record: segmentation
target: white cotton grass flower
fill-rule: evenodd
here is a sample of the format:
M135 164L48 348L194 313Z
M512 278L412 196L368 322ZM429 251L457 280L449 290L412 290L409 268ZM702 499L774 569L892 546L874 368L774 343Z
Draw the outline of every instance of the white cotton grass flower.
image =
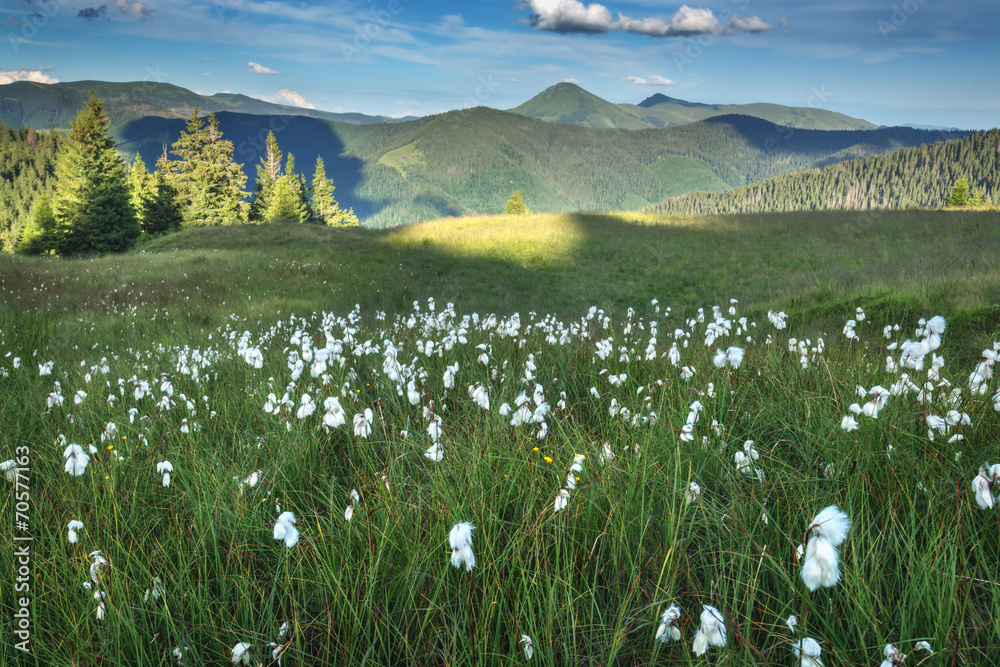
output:
M99 550L95 550L88 555L88 557L93 559L93 562L90 566L90 576L94 584L100 585L100 581L104 569L110 568L110 562Z
M880 667L895 667L903 664L906 657L898 648L891 644L887 644L884 648L883 653L885 660L881 663Z
M344 517L349 522L351 521L354 513L354 505L360 502L360 497L359 493L356 489L352 489L349 495L351 499L351 502L345 510Z
M355 414L353 419L354 431L354 435L363 438L368 438L372 431L372 426L374 419L373 411L369 408L366 408L363 414Z
M569 492L564 488L558 492L554 502L554 512L558 512L561 511L567 507L570 496Z
M428 435L433 443L438 443L441 436L441 430L442 420L439 415L434 415L427 428Z
M797 634L796 628L798 624L797 617L794 615L790 615L786 620L786 625L793 634Z
M706 652L709 646L722 647L726 645L726 629L721 612L716 608L703 604L703 610L700 616L701 624L694 638L692 649L696 656L701 656Z
M859 428L859 424L855 418L853 414L848 414L843 417L840 426L840 428L846 432L857 430Z
M171 478L170 475L174 469L172 463L166 460L156 463L156 468L157 474L162 474L162 487L170 487Z
M251 474L241 482L238 485L241 496L243 493L244 486L249 486L251 488L255 487L260 481L264 474L262 470L257 470Z
M655 635L655 639L663 643L667 643L671 641L678 641L682 638L679 628L674 625L681 618L681 610L679 606L675 604L671 604L661 615L660 622Z
M93 596L98 605L96 609L96 616L97 620L104 620L106 616L106 602L107 596L105 592L100 590L95 590Z
M231 648L231 662L235 665L252 665L254 664L252 656L250 652L252 645L246 642L239 642Z
M442 461L444 452L441 443L435 442L425 451L424 456L428 459L436 463L437 463Z
M313 414L316 408L315 403L309 394L305 392L300 399L300 405L296 413L296 417L299 419L303 419Z
M933 655L934 651L928 641L919 641L914 647L914 651L920 650L924 650Z
M688 489L685 490L684 499L685 503L689 505L698 503L701 498L701 487L696 482L692 481L689 485Z
M835 506L827 506L816 516L808 529L812 534L805 548L805 559L800 574L808 589L814 591L821 587L833 587L840 579L838 547L845 541L851 523L847 515Z
M296 520L294 515L291 511L287 511L280 514L274 526L273 533L273 538L279 541L283 540L287 548L292 548L297 542L299 538L299 531L295 526Z
M83 475L89 461L89 455L77 444L70 444L64 450L63 455L65 459L64 469L69 474L75 476L79 476Z
M469 385L468 391L471 399L481 408L488 411L490 408L490 401L488 391L484 385L480 384L475 386Z
M165 595L165 590L163 582L161 578L157 576L153 579L151 587L146 589L144 595L144 601L148 601L151 597L155 602Z
M0 463L0 470L4 475L8 482L15 483L17 479L18 475L16 463L14 460L8 460Z
M519 642L522 646L525 656L527 660L531 660L533 656L533 642L531 637L527 635L522 635Z
M457 568L465 567L467 571L471 571L475 565L476 562L474 553L472 549L472 533L475 528L475 526L467 522L461 522L454 525L449 534L449 543L452 551L451 556L451 564Z
M800 641L791 644L791 648L796 657L795 667L824 667L820 658L821 652L821 648L819 643L816 639L809 637L805 637Z
M972 489L978 506L985 511L994 508L994 499L992 493L992 479L985 465L980 467L979 471L972 483ZM995 464L994 468L998 467Z
M68 522L67 528L68 530L68 541L71 543L78 543L78 533L76 533L84 528L84 524L80 521L75 519Z

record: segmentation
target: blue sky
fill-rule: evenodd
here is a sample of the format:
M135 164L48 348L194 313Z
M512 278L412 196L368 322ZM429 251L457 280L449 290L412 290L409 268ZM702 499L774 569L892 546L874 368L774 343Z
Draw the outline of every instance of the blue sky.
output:
M1000 125L1000 4L994 0L918 0L813 2L809 0L715 0L678 4L649 0L582 2L578 0L334 0L322 3L263 0L0 0L0 20L5 22L0 59L0 84L22 79L50 82L92 79L114 81L159 80L208 94L225 91L301 106L395 116L430 114L477 104L503 109L518 105L555 83L569 80L608 100L635 103L656 92L691 101L722 103L768 102L830 109L886 125L908 123L983 129Z

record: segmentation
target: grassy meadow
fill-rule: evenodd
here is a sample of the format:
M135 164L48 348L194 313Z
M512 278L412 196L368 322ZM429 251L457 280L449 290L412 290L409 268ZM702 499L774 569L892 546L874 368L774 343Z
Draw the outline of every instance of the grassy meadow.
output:
M905 665L986 665L1000 662L1000 510L972 491L980 466L1000 463L1000 386L993 370L1000 343L1000 213L896 211L873 214L823 212L752 216L669 217L635 214L577 214L449 219L385 231L280 224L191 230L160 238L127 255L73 261L0 256L0 461L15 460L31 493L26 513L14 484L5 484L2 550L11 555L31 535L27 575L13 563L0 595L3 664L59 665L515 665L800 665L791 643L814 638L825 666L880 664L887 643L908 654ZM851 520L835 584L810 590L803 579L817 513L834 504ZM725 628L725 642L696 655L703 605L713 606ZM16 649L21 596L30 596L30 653ZM455 525L470 522L475 567L452 565L468 552ZM680 607L675 640L660 620L672 603ZM29 515L27 533L15 521L18 510ZM31 591L13 592L25 575Z

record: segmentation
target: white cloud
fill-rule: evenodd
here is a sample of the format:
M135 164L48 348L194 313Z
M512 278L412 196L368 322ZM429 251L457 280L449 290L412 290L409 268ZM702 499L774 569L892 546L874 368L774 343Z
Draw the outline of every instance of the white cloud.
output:
M563 79L564 84L565 83L569 83L577 85L582 85L581 81L578 80L574 78L567 78Z
M35 70L24 70L4 71L0 70L0 85L12 83L16 81L29 81L48 84L58 83L59 80L44 73L46 69L37 69Z
M284 104L307 109L315 109L316 106L307 102L303 96L296 92L288 89L283 89L271 96L263 96L262 99L266 101L280 104Z
M678 85L678 82L659 75L651 75L648 79L636 76L630 76L622 77L622 80L628 83L635 85L669 86Z
M280 75L281 72L276 71L257 63L251 61L247 63L249 68L245 71L257 74L272 75Z
M536 30L564 33L600 34L619 31L659 38L740 32L763 32L774 27L755 16L748 17L734 16L727 23L722 23L709 8L693 8L683 4L672 16L664 18L656 17L633 18L618 12L616 19L607 7L598 3L585 4L579 0L522 0L522 6L529 11L529 21Z

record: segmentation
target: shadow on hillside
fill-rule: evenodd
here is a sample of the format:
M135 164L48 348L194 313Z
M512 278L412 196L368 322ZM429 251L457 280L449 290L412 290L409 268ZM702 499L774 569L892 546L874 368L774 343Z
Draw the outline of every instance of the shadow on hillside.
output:
M256 169L265 153L265 143L269 132L273 131L284 156L294 155L296 173L305 175L308 185L313 177L317 156L323 157L326 175L333 180L336 189L334 195L342 208L353 208L360 217L367 218L380 212L387 204L362 199L358 194L362 179L362 162L359 158L343 155L344 144L329 121L301 116L265 116L219 111L216 115L224 139L233 142L233 158L242 168L247 177L246 191L253 193L256 177ZM118 132L118 148L125 153L140 154L148 169L152 169L166 146L168 151L185 127L187 120L152 117L144 117L125 124Z

